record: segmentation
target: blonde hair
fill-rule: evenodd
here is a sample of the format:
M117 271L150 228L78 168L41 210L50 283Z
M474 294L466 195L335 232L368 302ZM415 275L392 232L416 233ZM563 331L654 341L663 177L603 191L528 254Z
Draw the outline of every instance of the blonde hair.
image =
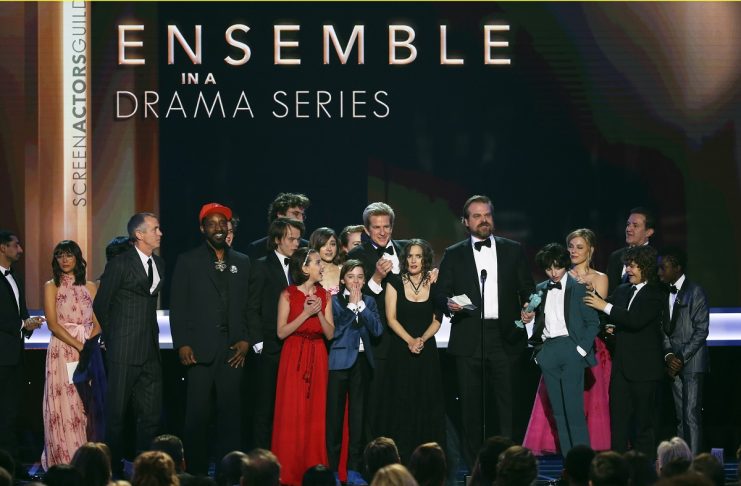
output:
M570 241L578 237L583 238L589 247L589 253L587 257L587 264L588 268L591 268L591 262L592 258L596 245L596 236L594 232L590 229L586 228L581 228L575 230L568 234L566 238L566 242L567 248Z
M418 486L417 482L407 468L400 464L391 464L379 469L374 476L370 486Z

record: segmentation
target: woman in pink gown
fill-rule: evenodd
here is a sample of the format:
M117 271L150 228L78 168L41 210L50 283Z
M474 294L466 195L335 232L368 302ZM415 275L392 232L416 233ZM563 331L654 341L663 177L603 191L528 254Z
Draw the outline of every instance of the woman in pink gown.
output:
M611 369L611 359L610 354L602 338L598 336L595 340L594 350L598 365L585 370L584 406L591 447L597 451L610 450L609 388ZM572 264L570 275L586 286L588 291L595 291L604 298L608 289L608 280L606 274L595 270L590 266L594 251L596 236L590 229L576 229L568 235L566 241ZM545 385L541 377L523 445L537 455L555 454L559 452L556 425L554 420Z
M296 285L289 286L281 295L278 303L277 334L284 342L281 353L277 380L272 445L272 449L281 464L281 485L299 486L307 469L318 464L328 465L326 442L326 405L328 374L328 355L325 340L332 339L334 331L332 307L329 294L321 286L323 264L317 251L301 247L290 257L289 270Z
M53 278L44 285L44 309L48 326L52 335L47 351L46 364L46 377L43 402L43 415L45 439L41 462L45 470L56 464L69 464L78 448L89 441L88 420L83 402L76 387L69 378L68 364L78 362L85 340L100 333L100 328L93 313L92 304L96 291L94 283L85 280L86 264L79 246L72 240L63 240L55 247L52 260Z

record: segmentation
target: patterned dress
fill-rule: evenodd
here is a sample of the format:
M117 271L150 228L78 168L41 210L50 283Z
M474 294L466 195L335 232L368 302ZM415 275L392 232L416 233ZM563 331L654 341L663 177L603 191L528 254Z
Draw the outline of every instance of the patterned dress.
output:
M75 386L68 378L67 363L80 360L78 351L52 335L47 351L46 364L46 377L43 402L43 414L45 442L41 460L42 466L46 471L54 464L69 464L76 450L87 441L87 420L82 401ZM93 325L92 299L86 285L74 285L74 276L62 274L57 292L56 303L57 323L66 329L69 334L82 343L91 336Z

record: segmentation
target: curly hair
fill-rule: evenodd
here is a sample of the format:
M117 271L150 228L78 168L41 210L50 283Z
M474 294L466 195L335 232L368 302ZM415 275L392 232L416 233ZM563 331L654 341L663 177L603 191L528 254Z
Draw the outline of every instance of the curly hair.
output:
M400 273L403 278L408 278L409 274L407 259L410 251L413 246L419 246L422 250L422 273L424 282L428 282L430 278L430 272L433 268L434 252L430 244L426 240L415 238L408 241L407 245L403 248L399 257L400 267Z
M622 259L623 263L627 266L634 262L637 265L641 272L642 280L651 283L656 282L658 278L657 269L657 251L652 247L648 245L627 248Z
M285 193L279 193L271 203L268 208L268 223L272 223L278 216L278 214L286 214L289 208L294 207L299 207L306 210L310 205L310 201L308 197L303 194Z
M57 260L57 258L64 254L69 254L75 257L76 261L75 266L73 270L73 274L75 278L74 285L86 285L86 262L82 255L82 251L77 243L71 240L62 240L55 246L51 263L53 274L53 280L56 286L59 287L63 272Z

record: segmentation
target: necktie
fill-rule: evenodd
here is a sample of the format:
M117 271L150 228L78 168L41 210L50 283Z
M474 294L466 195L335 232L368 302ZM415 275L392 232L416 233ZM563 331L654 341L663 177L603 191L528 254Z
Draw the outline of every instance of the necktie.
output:
M148 289L151 293L151 289L153 284L153 275L152 258L150 257L147 262L148 266L147 274L148 280Z
M679 291L675 285L670 285L669 288L670 293L675 294Z
M487 239L480 241L474 243L474 247L477 251L481 251L481 248L484 246L491 248L491 240L487 238Z
M561 282L550 282L550 280L547 286L547 290L557 289L561 290L562 288Z
M285 256L283 261L285 266L289 266L290 260L290 258L286 257Z
M10 269L3 271L3 275L6 276L10 275L12 272L12 270Z
M381 257L385 254L393 255L394 254L394 250L393 246L387 246L389 247L381 248L377 248L376 250L379 256L380 257Z

